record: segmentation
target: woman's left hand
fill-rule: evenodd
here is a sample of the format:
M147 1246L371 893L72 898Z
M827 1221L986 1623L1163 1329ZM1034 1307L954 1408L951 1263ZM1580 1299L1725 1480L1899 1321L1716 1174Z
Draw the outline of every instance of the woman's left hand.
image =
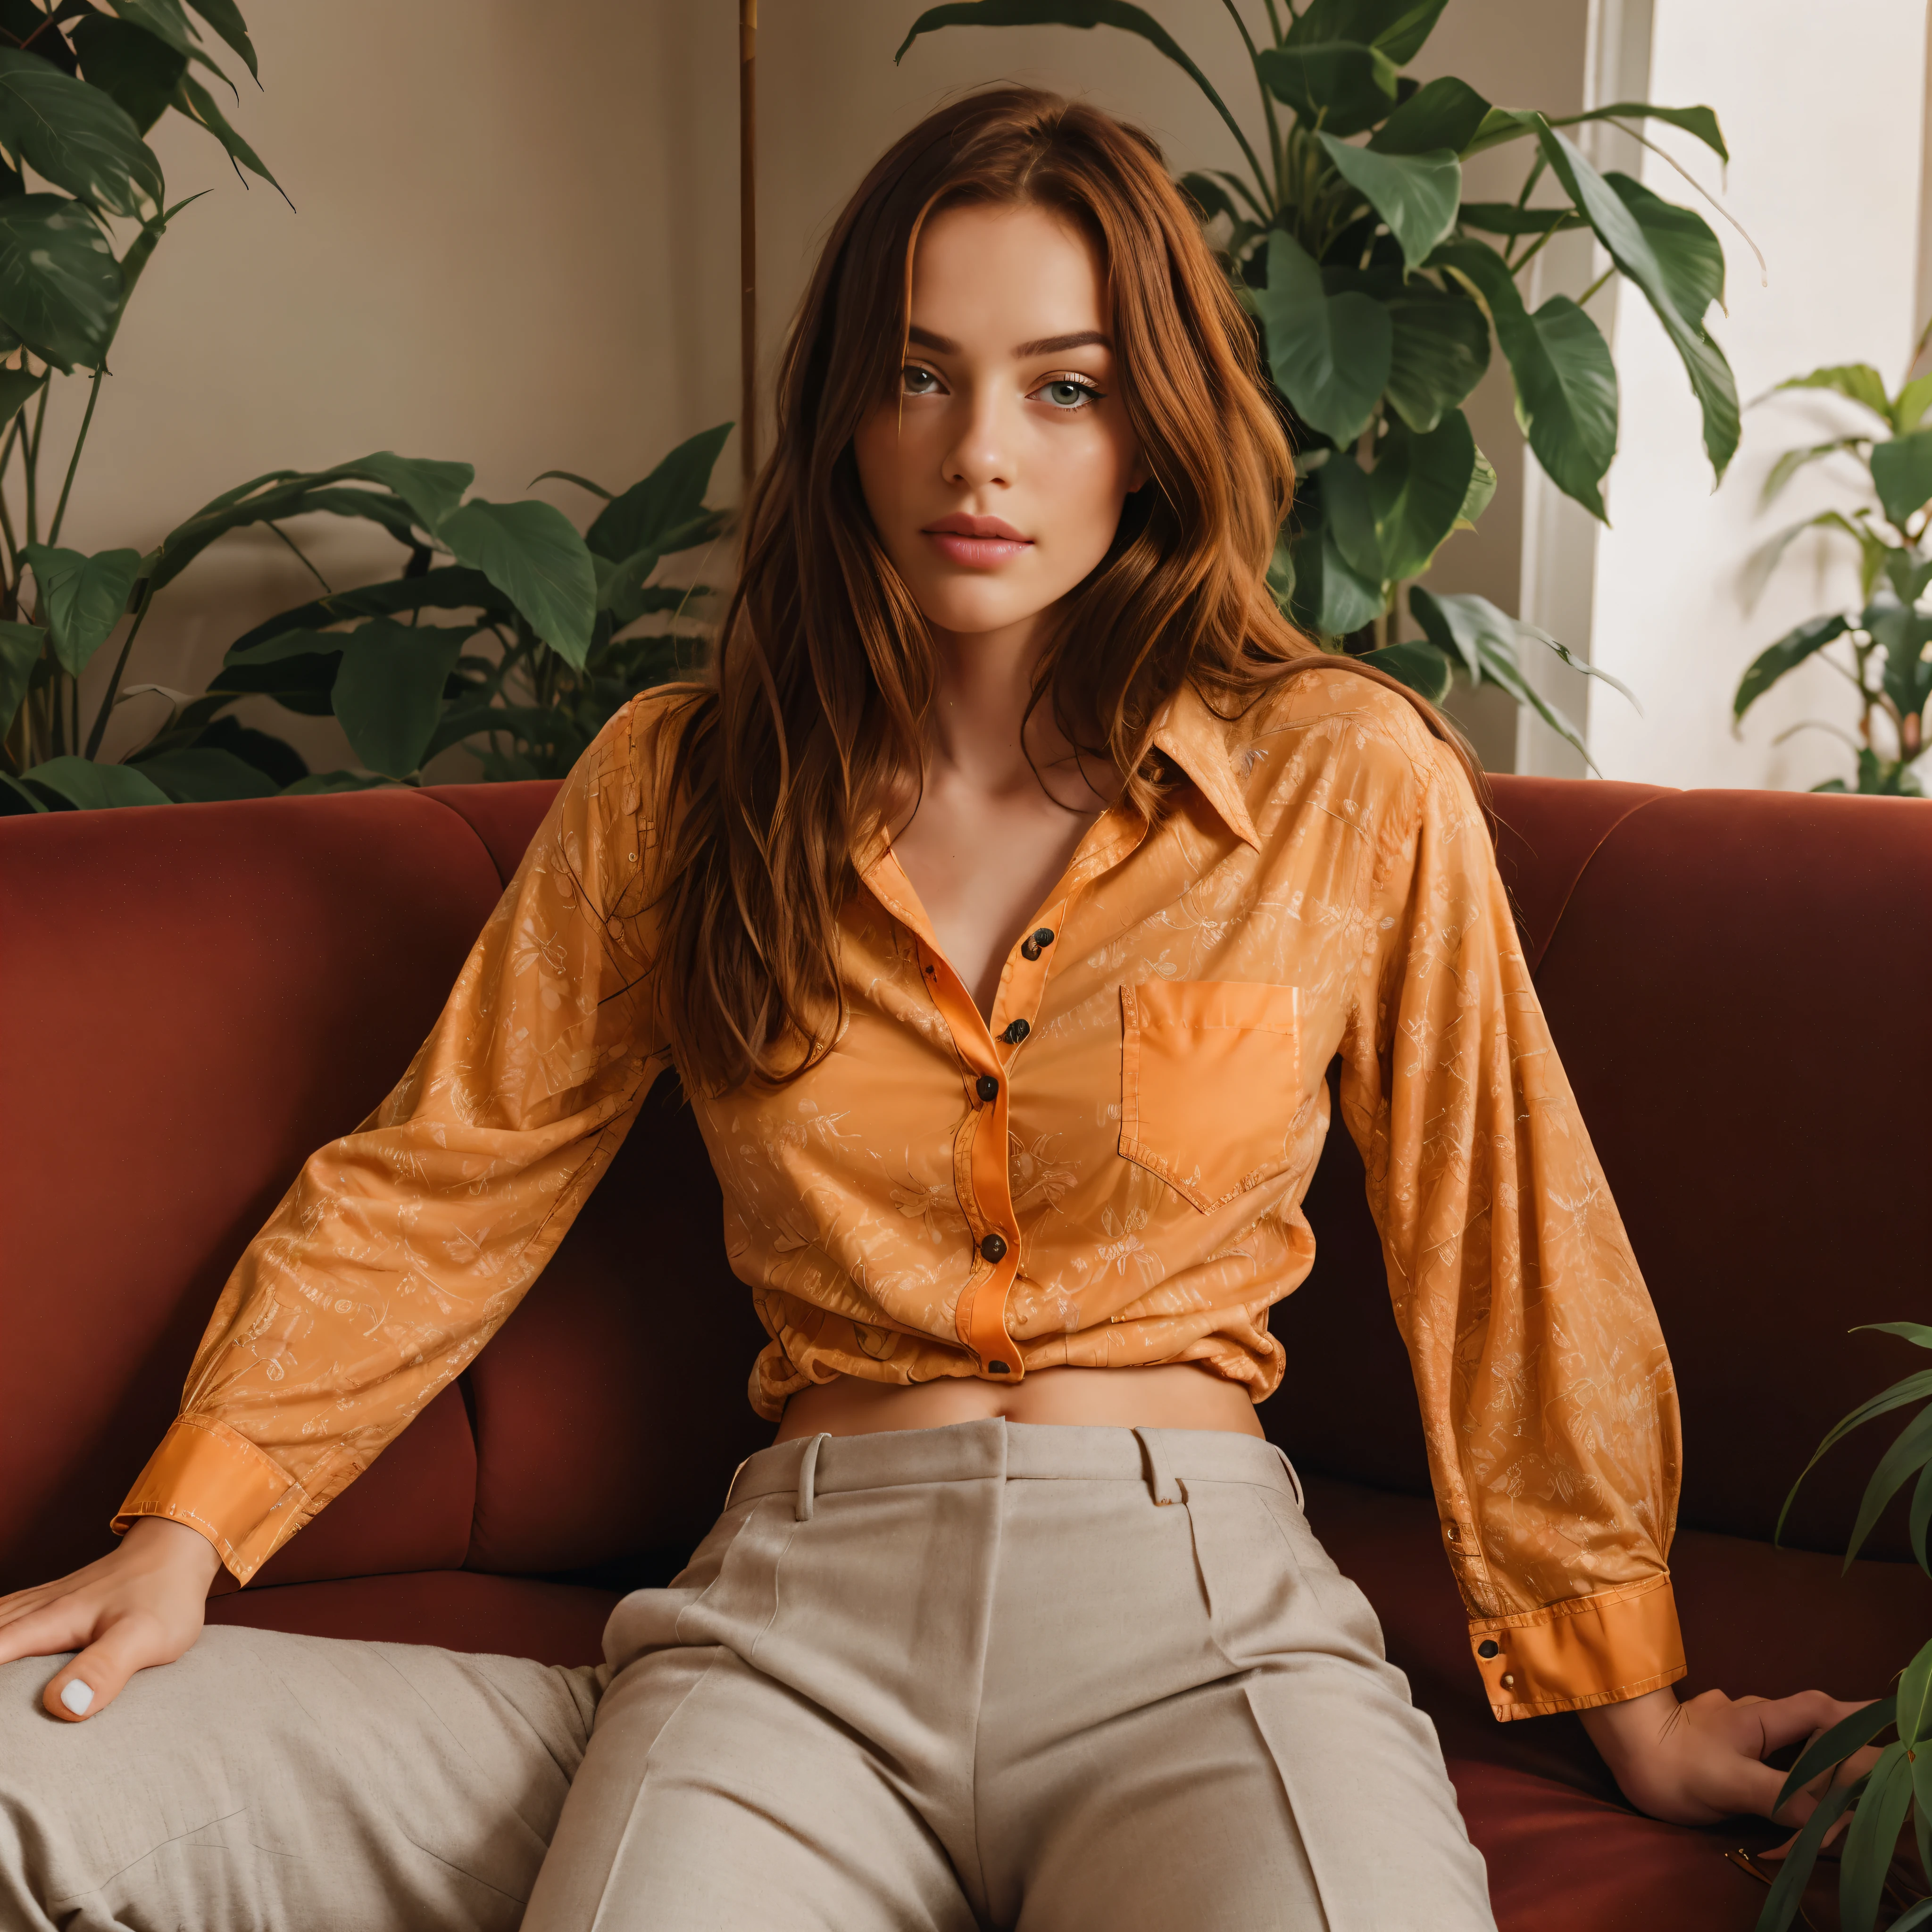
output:
M1786 1774L1762 1761L1786 1745L1816 1736L1862 1707L1814 1690L1772 1700L1754 1696L1735 1700L1714 1689L1681 1703L1670 1688L1582 1712L1582 1722L1626 1798L1640 1810L1660 1820L1689 1825L1710 1824L1728 1816L1754 1812L1792 1826L1802 1822L1834 1780L1828 1775L1814 1780L1779 1811L1774 1809ZM1877 1758L1876 1748L1867 1748L1846 1762L1835 1781L1853 1781Z

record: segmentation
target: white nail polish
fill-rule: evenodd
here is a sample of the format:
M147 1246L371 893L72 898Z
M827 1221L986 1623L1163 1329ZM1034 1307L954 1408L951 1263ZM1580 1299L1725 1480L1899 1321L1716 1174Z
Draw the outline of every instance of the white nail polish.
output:
M94 1694L92 1688L82 1680L76 1678L68 1681L60 1694L60 1702L75 1716L85 1715L94 1701Z

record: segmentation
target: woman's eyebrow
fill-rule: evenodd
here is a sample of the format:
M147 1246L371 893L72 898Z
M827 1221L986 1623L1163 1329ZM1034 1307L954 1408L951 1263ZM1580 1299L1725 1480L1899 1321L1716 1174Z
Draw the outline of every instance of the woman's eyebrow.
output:
M1018 358L1028 359L1042 356L1061 353L1088 346L1099 346L1112 351L1111 340L1105 333L1094 329L1035 340L1018 345L1013 352ZM916 324L908 327L908 339L939 353L959 354L962 345L952 338Z

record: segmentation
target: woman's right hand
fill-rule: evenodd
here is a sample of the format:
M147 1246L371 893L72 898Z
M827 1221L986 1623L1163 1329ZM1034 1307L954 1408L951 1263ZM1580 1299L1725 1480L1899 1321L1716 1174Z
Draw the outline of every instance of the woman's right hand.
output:
M193 1646L203 1627L206 1598L220 1562L214 1546L196 1531L164 1518L145 1516L136 1520L112 1552L62 1579L0 1598L0 1664L68 1651L79 1652L46 1685L43 1702L52 1716L73 1723L98 1714L113 1700L137 1670L176 1660Z

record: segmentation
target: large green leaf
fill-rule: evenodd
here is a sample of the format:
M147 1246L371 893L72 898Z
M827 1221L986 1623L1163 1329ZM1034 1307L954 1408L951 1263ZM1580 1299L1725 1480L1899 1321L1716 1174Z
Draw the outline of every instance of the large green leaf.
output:
M341 664L333 689L333 707L358 759L372 771L400 778L416 771L443 711L445 688L466 634L459 628L402 625L378 617L342 635Z
M24 782L46 788L78 808L102 808L170 803L168 795L133 766L98 762L75 756L64 756L38 764L21 774Z
M1900 530L1932 496L1932 430L1922 430L1875 444L1870 458L1873 482L1887 518Z
M231 662L267 640L293 630L314 630L354 617L400 615L430 609L479 609L493 615L507 616L513 607L482 573L458 565L433 568L418 577L406 577L330 595L284 612L255 627L237 640L230 652Z
M1858 1708L1807 1744L1791 1768L1774 1802L1772 1811L1779 1812L1810 1782L1846 1760L1897 1720L1897 1695L1889 1695Z
M39 587L40 608L60 662L70 674L78 677L94 652L113 631L126 609L142 562L140 554L131 549L117 549L89 556L74 550L34 544L24 546L22 556L34 572Z
M20 409L37 396L48 380L46 370L34 372L24 368L0 367L0 430L3 430Z
M1840 615L1812 619L1797 626L1763 651L1748 669L1738 688L1733 700L1733 720L1741 720L1751 706L1786 674L1851 628L1846 618Z
M1310 0L1293 19L1285 38L1289 46L1346 40L1372 44L1398 67L1406 64L1420 50L1445 7L1448 0Z
M1680 260L1667 269L1658 253L1661 238L1648 230L1569 140L1544 122L1538 132L1543 155L1579 210L1584 214L1618 269L1643 292L1677 350L1702 410L1705 448L1720 481L1738 446L1739 413L1735 382L1724 355L1699 322L1687 318L1681 306L1687 271Z
M1480 241L1460 240L1444 244L1432 260L1470 286L1486 304L1515 382L1519 411L1537 459L1558 487L1601 519L1605 514L1599 485L1616 452L1618 429L1616 371L1607 344L1587 313L1567 297L1553 296L1532 314L1525 308L1513 275L1496 250Z
M1932 1405L1928 1405L1906 1424L1879 1461L1864 1492L1848 1544L1843 1568L1847 1571L1892 1498L1906 1481L1913 1479L1932 1458Z
M1447 410L1460 406L1472 392L1487 369L1491 352L1490 326L1480 306L1460 293L1448 294L1418 277L1385 304L1392 323L1391 366L1385 389L1389 404L1410 429L1424 433L1435 428Z
M1540 206L1522 206L1512 203L1465 202L1459 208L1457 219L1460 227L1508 236L1539 235L1570 231L1588 226L1583 218L1573 208Z
M1710 107L1669 108L1640 102L1624 102L1552 120L1552 125L1562 127L1593 122L1650 119L1663 122L1690 133L1727 162L1730 158L1716 115Z
M166 110L187 68L187 56L143 28L107 14L87 14L74 25L71 38L87 83L106 93L127 114L138 131L144 134Z
M1367 200L1390 229L1411 270L1419 268L1454 224L1462 190L1461 167L1454 152L1448 148L1413 154L1394 154L1356 146L1324 132L1318 138L1338 172Z
M26 696L35 664L40 660L46 634L42 628L14 621L0 621L0 737L9 730Z
M1900 1676L1898 1697L1898 1721L1901 1742L1909 1744L1932 1742L1932 1641L1927 1642Z
M1325 520L1304 529L1291 544L1288 569L1270 572L1270 582L1286 583L1290 592L1289 608L1292 616L1304 628L1318 638L1344 638L1374 621L1384 608L1379 578L1357 570L1345 558L1338 547L1333 524Z
M400 458L386 451L316 473L274 471L235 488L206 504L165 537L152 561L152 590L158 592L218 537L244 526L276 522L315 510L370 518L407 543L412 521L434 530L429 520L446 517L473 473L469 466ZM334 488L352 480L384 484L402 499Z
M68 373L76 364L96 368L110 337L122 294L122 274L98 226L80 202L52 194L22 194L0 199L0 320L39 357Z
M1360 43L1336 41L1264 49L1256 62L1256 70L1267 88L1307 124L1340 136L1361 132L1387 116L1396 101L1398 76L1395 63L1382 50Z
M1447 698L1454 681L1454 661L1432 644L1407 640L1377 648L1364 654L1360 661L1375 667L1437 705Z
M1892 406L1882 376L1870 364L1861 363L1825 366L1775 384L1770 394L1791 390L1828 389L1870 410L1888 425L1892 422Z
M1450 76L1429 81L1396 107L1373 134L1369 144L1374 151L1394 154L1414 154L1444 148L1458 154L1474 136L1490 110L1490 104L1464 82Z
M28 166L51 184L111 213L140 219L146 205L158 210L165 200L161 167L128 114L104 90L61 72L38 55L0 47L0 149L16 170Z
M1577 658L1540 628L1504 614L1488 600L1473 594L1437 596L1415 585L1409 591L1410 613L1430 643L1460 658L1474 682L1495 682L1530 709L1596 769L1586 742L1575 724L1528 682L1521 668L1521 646L1527 643L1550 650L1571 668L1611 684L1628 697L1631 694L1617 680Z
M1926 374L1904 384L1891 404L1889 412L1891 425L1895 435L1908 434L1919 426L1928 407L1932 407L1932 374Z
M1268 287L1254 292L1264 323L1274 381L1304 422L1340 445L1353 441L1366 425L1388 381L1392 366L1393 324L1388 308L1370 296L1354 290L1331 296L1324 291L1320 270L1304 249L1287 232L1277 230L1269 237Z
M480 571L515 604L537 634L574 668L582 670L590 647L598 610L596 573L584 540L560 511L536 500L501 504L475 499L443 517L435 532L462 562Z
M1613 171L1604 177L1648 238L1676 307L1688 323L1700 329L1712 304L1724 304L1725 263L1721 245L1709 226L1692 210L1663 200L1631 176Z
M1875 598L1862 614L1861 622L1886 652L1882 687L1900 716L1911 716L1922 710L1932 690L1932 664L1924 658L1924 646L1932 642L1932 615L1887 598Z
M233 0L189 0L190 5L226 44L242 58L252 76L260 80L257 59L242 14Z
M1419 436L1395 424L1378 444L1368 485L1385 578L1398 580L1421 574L1462 512L1475 467L1478 452L1468 422L1459 409L1448 412L1434 431Z
M894 56L896 65L916 39L924 34L951 26L1057 26L1084 28L1107 26L1140 37L1187 74L1228 125L1258 179L1265 176L1240 125L1204 74L1156 20L1143 9L1124 0L955 0L955 3L930 8L916 18Z
M1380 586L1391 574L1384 562L1369 478L1349 450L1332 452L1318 471L1320 514L1333 544L1353 576L1364 584Z
M206 802L272 796L281 789L259 769L228 751L214 747L188 747L159 752L141 759L134 768L177 802Z
M1886 1748L1872 1770L1841 1850L1840 1919L1846 1932L1874 1932L1888 1870L1912 1796L1912 1768L1905 1744L1895 1742Z
M404 458L387 451L376 452L322 474L319 480L346 476L370 479L385 484L408 505L418 524L427 532L438 534L443 520L454 511L474 480L474 466L465 464Z
M715 465L734 425L728 422L697 434L677 446L645 478L608 503L585 532L584 542L592 554L614 562L647 550L668 554L681 533L706 518L704 500Z
M285 194L280 184L246 140L233 128L206 89L184 72L177 86L172 100L177 110L213 135L227 152L238 173L244 166Z

